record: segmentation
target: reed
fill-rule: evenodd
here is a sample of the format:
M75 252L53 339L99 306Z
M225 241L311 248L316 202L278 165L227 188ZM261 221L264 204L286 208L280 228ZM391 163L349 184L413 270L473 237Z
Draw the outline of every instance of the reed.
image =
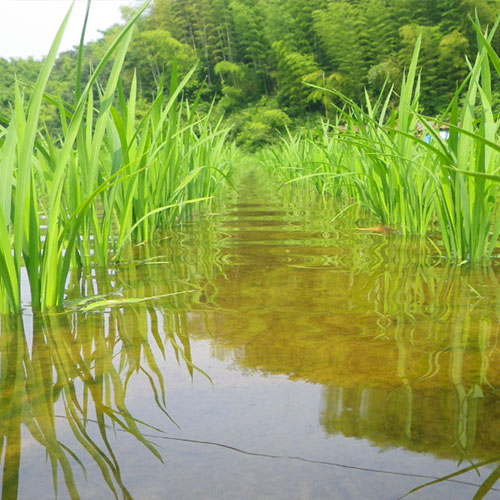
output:
M417 73L417 66L420 44L418 39L407 75L403 77L397 109L390 111L390 105L395 96L393 89L383 91L374 102L366 93L365 105L361 106L334 90L329 90L343 99L345 106L337 109L338 114L337 123L331 125L323 124L323 134L317 134L314 139L303 135L289 136L275 155L276 159L282 161L282 166L274 169L283 171L287 183L303 181L313 184L317 192L353 199L370 210L383 225L395 227L405 234L426 235L432 220L432 201L435 176L426 165L419 166L422 155L416 144L405 135L395 133L394 126L407 134L415 129L417 118L413 111L419 107L419 79ZM276 163L271 160L271 153L262 159L265 164Z
M343 100L344 108L337 108L339 119L345 123L340 132L316 137L314 141L300 134L288 137L280 148L262 155L262 162L274 171L278 170L284 182L307 182L322 194L341 195L368 208L382 225L397 229L404 235L427 236L439 226L439 238L432 237L434 246L451 260L457 262L479 262L494 257L500 234L500 218L498 213L499 159L500 147L497 143L499 120L493 111L493 81L491 65L500 76L500 59L490 44L498 22L489 33L484 33L476 20L474 27L478 36L479 47L476 59L465 82L458 88L442 120L421 115L419 107L420 79L417 71L420 42L418 38L407 74L403 78L397 105L390 110L395 94L392 88L373 101L367 96L363 107L334 90L330 90ZM449 127L449 138L443 138L434 128L435 124ZM420 137L418 125L431 140ZM283 158L281 167L275 166ZM339 130L338 124L331 129Z
M346 150L339 139L338 127L328 122L321 122L318 126L293 135L289 130L279 143L263 150L258 153L259 162L264 165L285 184L293 184L295 188L311 186L315 192L323 196L332 196L350 198L353 194L352 171L345 167L344 157Z
M448 256L454 260L476 262L493 257L500 233L500 220L497 200L500 177L498 173L500 148L497 144L498 130L500 122L493 112L492 79L490 61L500 75L500 60L492 48L490 40L498 25L498 20L491 33L483 34L478 22L473 23L478 36L479 50L466 82L457 91L448 109L450 135L448 140L444 140L431 126L427 120L422 120L432 138L431 144L420 142L440 168L435 200L436 210L441 229L442 240ZM445 125L445 121L437 121L440 125Z
M220 122L213 124L210 113L200 116L192 106L182 100L182 92L194 69L180 81L174 68L167 99L163 87L141 121L136 114L137 83L134 77L127 97L119 77L135 23L150 2L146 2L133 16L110 46L85 86L81 85L83 38L79 50L75 99L74 105L55 98L48 98L60 109L61 135L56 138L39 126L40 107L61 39L71 13L70 9L57 35L27 104L18 85L10 124L0 129L0 312L15 313L21 310L21 275L25 266L29 282L33 309L45 311L62 307L68 274L71 267L109 264L111 258L119 260L126 243L153 239L157 231L193 214L192 205L211 199L228 180L235 150L226 146L227 131ZM110 66L106 82L100 81L103 69Z
M396 228L404 235L424 235L428 232L432 217L432 202L434 183L434 175L415 145L408 136L416 130L417 120L413 112L419 105L420 82L417 73L417 66L420 44L420 37L416 44L408 73L403 78L396 108L389 113L389 105L395 96L392 88L384 98L384 92L372 103L367 94L364 109L349 100L349 113L344 113L346 120L352 124L344 139L352 151L356 185L358 190L357 197L368 209L372 211L383 225ZM407 135L394 133L395 128Z
M7 128L0 154L0 161L2 165L2 203L0 207L0 276L1 298L0 311L5 312L16 312L20 310L21 269L26 265L31 292L33 308L46 310L61 304L67 274L82 216L95 199L96 192L87 193L86 200L70 212L65 211L62 203L63 198L74 199L73 194L64 192L76 154L75 143L82 126L83 115L95 82L106 62L118 51L114 72L118 72L117 63L123 56L129 41L134 23L145 8L147 3L131 20L110 48L79 97L69 120L64 123L65 134L56 149L54 141L43 141L39 139L38 121L45 88L55 61L58 49L72 10L71 6L58 32L35 85L29 103L25 105L20 89L16 85L16 96L12 118ZM48 221L45 230L41 232L42 220ZM103 191L110 182L105 180L100 187ZM39 149L35 152L35 141ZM45 194L45 200L39 198Z

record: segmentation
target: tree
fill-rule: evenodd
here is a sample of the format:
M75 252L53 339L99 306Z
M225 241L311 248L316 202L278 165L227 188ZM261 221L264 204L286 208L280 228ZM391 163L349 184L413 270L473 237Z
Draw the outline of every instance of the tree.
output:
M307 109L315 108L310 104L318 101L309 97L315 90L305 84L305 80L313 74L317 75L321 74L321 70L311 55L307 55L296 52L288 52L286 47L280 42L276 42L273 47L277 63L278 96L282 105L292 113L296 114Z

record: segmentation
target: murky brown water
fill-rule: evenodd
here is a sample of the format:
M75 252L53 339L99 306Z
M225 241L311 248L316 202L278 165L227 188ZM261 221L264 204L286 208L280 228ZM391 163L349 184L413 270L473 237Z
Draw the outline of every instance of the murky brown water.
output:
M500 311L499 270L493 267L472 269L451 266L397 235L374 235L355 232L356 216L329 224L328 209L287 202L249 176L235 197L219 210L152 245L137 247L130 262L109 270L74 276L69 295L76 312L39 318L3 319L1 336L0 427L3 433L3 498L54 499L54 477L60 498L108 499L114 497L140 499L397 499L419 486L458 472L466 471L410 494L408 499L447 499L500 498L499 468L500 458L500 353L498 347ZM80 297L96 296L95 302L77 302Z

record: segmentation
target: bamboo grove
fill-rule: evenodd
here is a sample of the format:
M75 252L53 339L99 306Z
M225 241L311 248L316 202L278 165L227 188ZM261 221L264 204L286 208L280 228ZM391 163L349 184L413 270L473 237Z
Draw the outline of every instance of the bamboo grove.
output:
M468 74L465 56L473 57L477 46L476 37L469 20L476 12L483 27L492 25L500 11L500 0L161 0L155 0L138 22L122 67L122 77L128 87L137 74L138 108L142 112L154 99L163 76L169 79L176 59L180 75L184 77L196 64L196 69L185 90L191 96L201 90L201 100L205 109L215 100L217 113L231 118L232 132L240 144L253 148L272 139L276 132L293 122L300 123L309 115L331 116L339 100L332 94L306 87L303 82L340 91L361 105L365 89L373 96L378 95L386 79L398 90L404 70L409 66L417 36L421 33L422 43L420 58L422 73L420 102L427 114L435 114L444 111L459 82ZM15 74L22 82L33 82L41 64L38 60L0 60L0 114L8 115L14 94ZM46 90L71 102L79 51L75 49L58 55ZM109 28L101 40L87 44L83 60L83 78L87 79L119 32L120 26ZM60 126L53 110L43 105L40 116L53 128ZM496 51L500 46L500 35L491 40Z

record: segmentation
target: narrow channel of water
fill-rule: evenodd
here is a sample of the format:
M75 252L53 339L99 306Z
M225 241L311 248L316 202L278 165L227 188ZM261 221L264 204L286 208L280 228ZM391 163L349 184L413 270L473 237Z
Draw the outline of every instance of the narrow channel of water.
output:
M53 499L55 480L60 498L105 499L113 497L139 499L267 500L296 499L396 499L439 478L455 475L411 493L407 499L444 499L500 498L500 399L500 355L498 344L500 313L500 274L496 267L467 268L448 265L413 241L404 242L401 236L359 233L356 218L334 220L325 207L285 200L250 171L233 197L215 213L198 219L154 244L137 247L128 262L108 270L74 275L69 294L74 312L43 317L3 318L1 335L0 424L4 437L2 458L4 498Z

